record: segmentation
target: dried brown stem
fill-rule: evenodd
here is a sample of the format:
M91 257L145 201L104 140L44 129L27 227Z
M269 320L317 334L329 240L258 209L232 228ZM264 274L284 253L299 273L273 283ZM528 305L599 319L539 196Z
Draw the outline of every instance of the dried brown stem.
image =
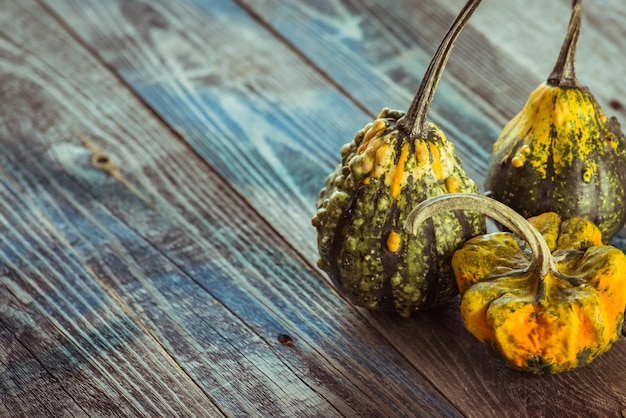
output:
M459 14L449 29L429 65L416 94L406 114L398 121L398 125L407 130L411 138L427 138L429 129L427 118L436 90L453 47L461 32L471 16L482 0L469 0Z
M582 18L582 0L573 0L572 12L566 36L564 41L558 58L554 68L550 76L547 81L548 85L563 87L578 87L578 83L575 71L575 64L576 52Z
M542 235L525 219L511 208L491 198L485 196L473 194L456 193L437 196L424 201L411 211L405 222L404 229L411 234L416 235L421 225L425 220L442 212L458 210L479 212L492 218L506 227L525 241L532 252L532 260L526 271L535 271L540 279L538 292L542 293L541 281L551 272L556 271L554 260L549 247ZM542 294L537 297L542 298Z

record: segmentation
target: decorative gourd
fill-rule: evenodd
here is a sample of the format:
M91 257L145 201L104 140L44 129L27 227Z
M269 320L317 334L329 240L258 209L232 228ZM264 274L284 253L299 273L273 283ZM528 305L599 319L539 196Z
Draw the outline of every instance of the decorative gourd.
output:
M484 216L463 213L445 214L423 226L415 238L403 232L402 225L410 210L419 202L436 195L461 192L477 193L477 186L463 171L461 161L454 155L454 146L435 125L426 120L434 93L455 40L481 0L470 0L452 25L432 60L407 113L384 109L375 120L356 133L353 141L343 146L341 152L342 162L328 178L317 203L317 211L312 221L318 232L319 265L334 280L354 304L375 310L394 311L405 317L420 309L436 306L458 292L450 265L451 255L467 238L485 232Z
M626 139L617 120L606 116L588 88L579 85L574 70L575 52L581 21L581 0L575 0L567 35L552 75L531 94L523 110L508 123L494 145L492 154L489 160L485 184L487 194L511 207L526 218L544 212L553 211L565 218L580 216L590 220L599 227L606 243L626 223Z
M461 315L466 329L512 368L539 374L554 374L586 365L610 348L621 336L626 300L626 255L617 248L602 244L600 231L593 223L578 217L563 220L554 212L545 213L527 220L501 203L487 197L468 194L435 197L422 203L407 217L406 228L410 231L420 231L420 225L429 217L449 210L474 210L487 214L514 232L500 232L478 236L469 240L453 255L452 264L461 296Z

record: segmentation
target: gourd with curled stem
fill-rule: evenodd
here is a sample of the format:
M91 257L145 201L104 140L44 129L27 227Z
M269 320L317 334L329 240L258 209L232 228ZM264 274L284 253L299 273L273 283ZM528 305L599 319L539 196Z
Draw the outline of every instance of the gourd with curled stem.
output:
M582 20L582 0L574 0L567 34L553 71L546 82L540 85L530 96L523 110L508 123L495 143L489 160L484 189L494 198L504 203L526 217L553 210L565 218L581 216L590 220L599 227L606 243L619 231L626 221L626 139L616 119L607 117L588 88L580 85L575 74L576 48Z
M481 0L469 0L450 28L432 60L407 113L384 109L375 120L356 133L353 141L343 146L341 152L342 162L327 179L326 185L321 191L312 223L316 227L320 257L319 265L334 280L353 303L374 310L394 311L405 317L418 310L436 306L458 293L450 265L451 254L468 238L485 231L484 218L479 215L469 216L461 212L442 216L422 228L418 237L409 236L402 228L404 220L414 205L432 196L456 192L477 193L477 186L464 172L461 162L454 154L454 146L427 117L436 88L455 41Z
M461 314L465 328L511 368L539 374L554 374L586 365L610 348L621 336L626 300L626 256L617 248L602 244L600 230L592 223L579 217L563 220L555 212L548 212L526 220L514 211L501 203L484 196L458 194L436 197L421 203L407 218L405 226L409 232L417 232L422 224L429 218L451 210L474 210L490 216L512 231L480 235L469 240L453 256L452 265L461 295Z

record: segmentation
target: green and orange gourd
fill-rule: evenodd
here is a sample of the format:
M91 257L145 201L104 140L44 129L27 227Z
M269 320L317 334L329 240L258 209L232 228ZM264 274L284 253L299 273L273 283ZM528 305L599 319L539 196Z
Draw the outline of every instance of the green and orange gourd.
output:
M580 85L575 74L575 54L581 23L582 0L574 0L571 17L566 37L554 69L548 80L531 93L525 106L505 127L493 147L486 176L485 189L492 197L508 205L526 218L545 212L555 212L564 218L579 216L586 218L598 226L606 243L619 231L626 221L626 139L616 119L607 117L588 88Z
M526 221L522 216L503 204L487 197L470 194L459 194L434 197L423 202L407 217L406 227L409 232L417 232L428 217L452 210L477 211L492 217L512 231L480 235L469 240L453 255L452 264L461 296L461 316L466 329L509 367L537 374L554 374L574 369L588 364L611 348L621 336L626 304L626 255L617 248L603 244L600 230L591 221L578 217L563 219L554 212L543 213Z
M413 101L406 113L384 109L375 120L356 133L355 139L341 148L341 164L329 176L320 194L312 224L316 227L320 257L319 265L339 286L347 297L357 305L375 310L394 311L406 317L415 311L436 306L458 293L450 263L453 252L469 238L485 231L485 224L483 215L460 212L441 214L421 227L414 237L403 230L404 219L416 204L430 197L450 193L477 193L477 186L464 172L461 162L455 155L453 145L439 128L426 119L437 86L454 43L481 0L470 0L453 23L432 60Z

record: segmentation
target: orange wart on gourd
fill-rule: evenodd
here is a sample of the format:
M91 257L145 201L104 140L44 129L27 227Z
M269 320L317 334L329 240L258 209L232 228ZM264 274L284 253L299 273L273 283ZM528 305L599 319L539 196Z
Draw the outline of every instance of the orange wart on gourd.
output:
M356 133L354 140L341 148L341 163L328 178L317 203L317 212L311 221L317 230L320 265L355 304L377 310L395 311L406 317L420 309L436 306L458 293L450 263L453 252L469 237L485 232L485 224L483 215L459 212L444 214L435 218L422 228L416 236L409 235L402 228L406 216L416 204L432 196L457 192L477 193L477 186L464 172L461 162L454 153L454 146L436 126L427 120L431 102L453 45L481 0L469 0L451 26L430 64L415 97L406 113L383 109L375 120Z

